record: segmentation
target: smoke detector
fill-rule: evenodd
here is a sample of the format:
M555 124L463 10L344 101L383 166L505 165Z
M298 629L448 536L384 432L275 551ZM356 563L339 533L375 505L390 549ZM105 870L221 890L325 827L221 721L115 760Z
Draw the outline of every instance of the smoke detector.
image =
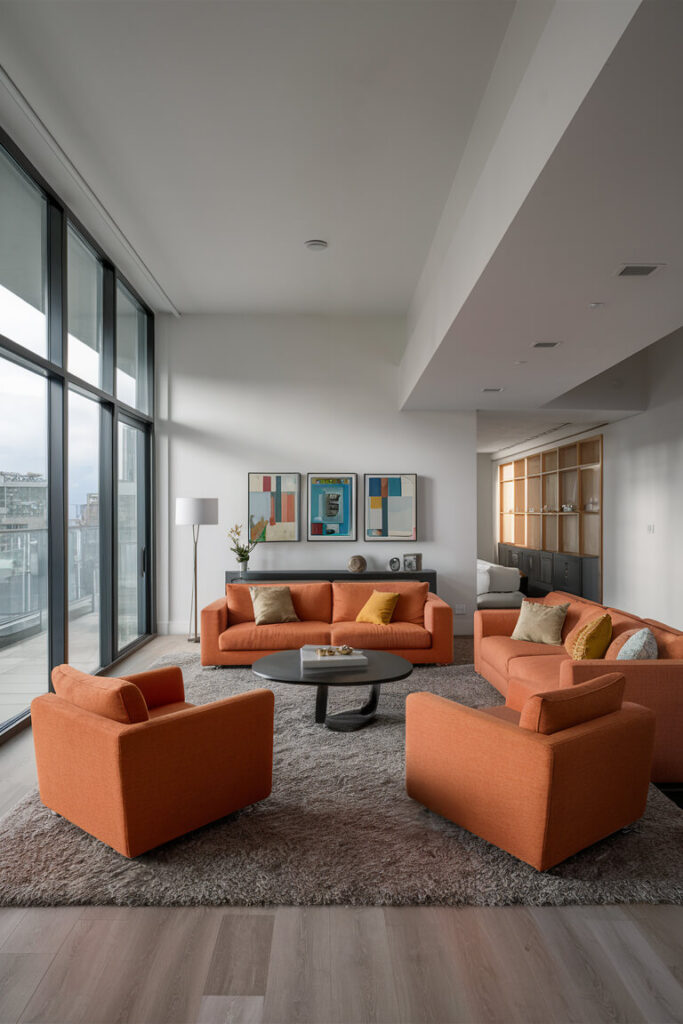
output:
M309 239L304 243L307 248L312 251L322 251L328 249L328 242L324 240L320 239Z

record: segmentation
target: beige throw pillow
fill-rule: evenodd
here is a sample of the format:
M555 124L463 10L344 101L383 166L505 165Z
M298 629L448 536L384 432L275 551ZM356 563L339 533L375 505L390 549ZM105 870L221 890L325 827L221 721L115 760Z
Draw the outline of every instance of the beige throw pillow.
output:
M570 603L559 605L547 605L525 600L522 604L519 617L511 639L528 641L541 644L562 645L562 629Z
M255 625L259 625L299 621L292 602L290 588L286 586L260 587L253 586L249 588L253 606Z

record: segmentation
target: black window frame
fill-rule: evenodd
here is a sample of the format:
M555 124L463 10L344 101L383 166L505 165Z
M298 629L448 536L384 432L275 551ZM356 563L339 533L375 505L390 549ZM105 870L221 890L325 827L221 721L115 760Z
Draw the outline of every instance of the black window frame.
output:
M68 643L68 394L70 389L97 401L100 412L100 664L93 674L101 674L123 657L147 643L156 631L154 504L155 444L154 421L154 312L94 238L4 130L0 126L0 146L22 172L42 193L47 203L47 358L40 356L0 333L0 356L46 377L48 386L48 676L45 693L52 690L49 673L57 665L67 661ZM117 568L116 545L118 426L120 419L142 429L145 438L146 470L143 489L146 508L143 580L146 632L121 649L117 644ZM92 385L68 371L68 328L67 233L71 224L103 266L102 387ZM147 319L146 342L147 370L147 413L120 401L116 394L116 292L119 281L139 304ZM30 723L30 708L0 724L0 743Z

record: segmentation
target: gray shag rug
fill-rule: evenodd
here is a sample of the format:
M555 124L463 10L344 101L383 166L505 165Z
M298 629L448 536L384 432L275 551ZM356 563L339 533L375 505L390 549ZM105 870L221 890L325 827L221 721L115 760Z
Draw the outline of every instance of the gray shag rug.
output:
M275 752L273 793L267 800L130 861L43 807L37 794L28 796L0 822L0 905L39 906L81 904L138 906L249 905L470 905L481 906L683 902L683 812L652 786L645 816L630 830L613 835L543 874L424 808L407 797L404 787L405 698L410 691L427 690L475 707L502 702L500 695L469 666L417 668L407 681L384 685L376 723L354 734L335 733L313 723L315 689L275 684ZM188 700L201 704L261 685L248 669L201 669L196 654L181 657ZM330 690L330 712L361 704L365 689Z

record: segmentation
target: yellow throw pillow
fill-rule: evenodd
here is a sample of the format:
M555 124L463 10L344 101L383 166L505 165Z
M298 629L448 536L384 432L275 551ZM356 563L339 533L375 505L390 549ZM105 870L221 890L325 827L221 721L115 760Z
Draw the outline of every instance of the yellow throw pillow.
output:
M394 593L373 591L371 596L357 615L356 622L362 622L383 625L389 624L399 597L399 593Z
M583 626L576 636L571 654L573 660L603 659L610 644L612 636L612 621L609 614L604 614Z
M255 625L259 625L299 621L298 617L293 606L290 590L288 586L269 586L265 587L249 587L253 606Z

